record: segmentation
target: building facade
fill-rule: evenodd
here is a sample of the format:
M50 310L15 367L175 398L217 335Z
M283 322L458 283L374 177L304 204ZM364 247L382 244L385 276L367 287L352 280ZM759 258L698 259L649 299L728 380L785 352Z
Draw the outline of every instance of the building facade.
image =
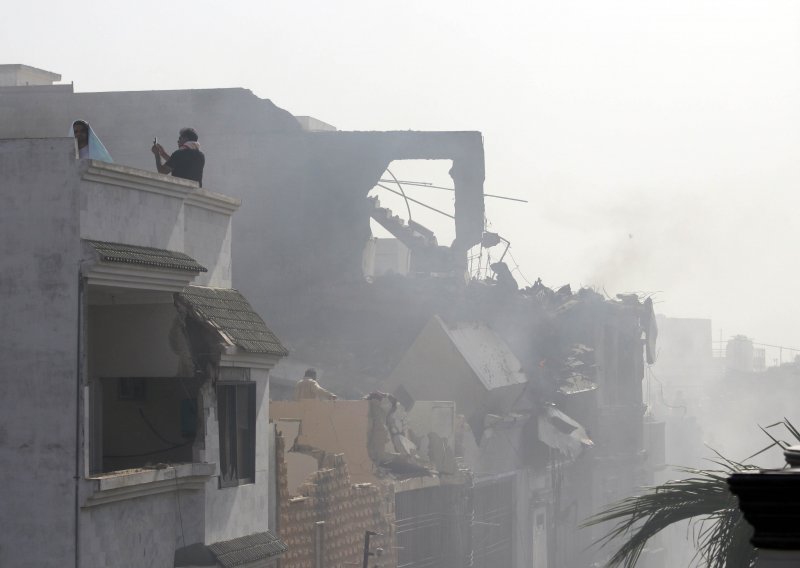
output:
M2 509L4 531L0 540L0 565L56 567L231 566L231 552L264 567L286 548L269 530L268 370L287 352L240 293L231 288L231 216L240 204L236 199L198 188L195 183L115 165L77 159L73 138L0 139L0 175L3 201L0 228L3 264L2 293L2 397L0 458L3 462Z

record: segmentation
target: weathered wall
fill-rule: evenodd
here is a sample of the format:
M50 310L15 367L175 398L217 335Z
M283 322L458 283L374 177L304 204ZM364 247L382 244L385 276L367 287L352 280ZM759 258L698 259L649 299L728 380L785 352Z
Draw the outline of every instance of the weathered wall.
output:
M109 504L84 508L81 513L82 532L81 537L82 556L80 568L140 568L144 567L161 568L173 568L176 549L202 540L203 508L202 492L185 490L137 498Z
M76 417L78 401L77 350L80 245L78 222L78 179L72 139L0 140L0 259L0 362L0 485L0 565L35 568L70 565L74 558L75 530Z

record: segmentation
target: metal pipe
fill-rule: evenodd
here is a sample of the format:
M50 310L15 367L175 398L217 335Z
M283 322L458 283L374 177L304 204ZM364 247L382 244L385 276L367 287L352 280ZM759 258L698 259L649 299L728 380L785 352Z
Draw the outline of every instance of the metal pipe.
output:
M425 204L420 201L405 196L399 192L379 183L378 182L377 186L387 190L394 194L403 196L407 200L418 204L426 208L434 211L455 220L454 216L444 212L440 210Z
M402 180L398 183L414 186L425 187L450 191L454 193L455 188L433 185L432 183L407 181ZM520 202L527 203L530 201L524 199L492 194L483 193L483 197L488 197L501 199ZM379 179L379 182L391 182L392 180Z
M407 208L409 221L412 219L412 216L409 203L408 204L408 199L405 194L405 192L401 184L390 170L386 169L387 173L389 173L397 184L398 187L403 197L404 197Z
M315 523L315 568L324 568L324 550L325 528L325 521L319 521Z
M368 568L368 562L370 554L369 551L370 531L366 531L365 534L364 540L363 559L362 568Z

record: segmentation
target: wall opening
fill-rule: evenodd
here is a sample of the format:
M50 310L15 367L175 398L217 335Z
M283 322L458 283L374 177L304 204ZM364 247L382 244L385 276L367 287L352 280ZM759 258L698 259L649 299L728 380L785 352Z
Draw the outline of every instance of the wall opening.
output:
M452 166L452 160L397 160L392 162L368 195L372 205L370 227L372 236L366 244L364 255L364 274L368 279L392 273L404 275L415 275L448 272L452 263L449 257L449 247L455 238L455 194L454 183L449 173Z
M87 357L89 380L90 433L89 438L90 472L94 474L137 468L163 463L187 463L193 461L195 439L202 434L199 419L199 390L206 377L196 374L188 344L170 293L114 290L90 286L87 337Z

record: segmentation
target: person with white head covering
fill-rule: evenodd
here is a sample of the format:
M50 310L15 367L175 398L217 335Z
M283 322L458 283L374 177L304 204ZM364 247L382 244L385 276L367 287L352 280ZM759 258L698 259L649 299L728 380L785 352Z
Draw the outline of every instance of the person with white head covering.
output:
M77 120L72 123L71 134L76 139L80 159L91 159L111 163L114 161L105 147L89 124L89 123L83 120Z

